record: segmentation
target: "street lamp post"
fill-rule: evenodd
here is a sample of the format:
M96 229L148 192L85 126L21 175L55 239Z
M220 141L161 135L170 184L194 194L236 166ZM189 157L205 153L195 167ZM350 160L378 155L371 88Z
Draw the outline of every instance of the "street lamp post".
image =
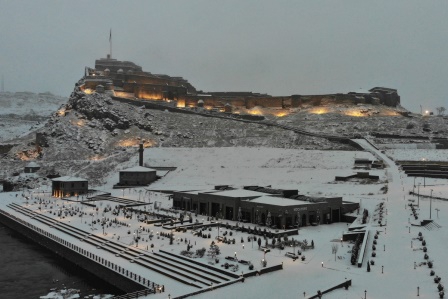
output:
M414 177L413 190L413 194L415 194L415 178L417 177Z
M419 190L421 183L419 183L418 186L418 208L419 206Z
M433 189L431 189L430 202L430 219L433 219L431 218L432 214L431 216L432 208L432 195Z

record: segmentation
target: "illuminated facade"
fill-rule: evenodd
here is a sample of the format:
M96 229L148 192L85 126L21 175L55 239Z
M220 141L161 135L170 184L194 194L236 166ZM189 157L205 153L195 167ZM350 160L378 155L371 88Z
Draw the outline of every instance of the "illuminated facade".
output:
M73 177L69 176L63 176L65 177L60 177L52 179L52 196L61 198L64 197L77 196L83 194L88 194L88 182L86 179Z
M173 204L174 208L192 211L202 215L212 216L218 218L274 226L278 228L313 225L320 224L328 224L341 221L344 213L350 212L360 207L358 203L342 201L342 197L311 197L298 194L297 190L278 190L254 186L254 187L249 186L244 189L219 190L177 191L173 192Z
M105 91L119 97L144 99L148 100L172 102L179 108L190 107L203 107L207 109L217 109L223 112L228 112L238 108L251 109L255 107L285 109L309 106L321 106L333 103L352 104L380 104L395 107L400 104L400 98L396 89L381 87L375 87L369 90L364 90L356 92L316 95L304 95L274 96L253 92L207 92L199 91L185 79L181 77L175 77L162 74L153 74L149 72L144 72L141 67L132 62L113 59L109 57L95 60L95 68L86 67L84 81L79 88L86 92L90 92L100 85L105 86ZM286 111L277 113L279 117L285 116ZM318 113L326 113L317 109Z

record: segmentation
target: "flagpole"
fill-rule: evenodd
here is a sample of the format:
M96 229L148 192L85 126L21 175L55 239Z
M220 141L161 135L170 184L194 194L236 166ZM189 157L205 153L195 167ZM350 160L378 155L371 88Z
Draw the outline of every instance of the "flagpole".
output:
M112 41L111 28L110 30L110 35L109 39L110 45L110 58L112 58Z

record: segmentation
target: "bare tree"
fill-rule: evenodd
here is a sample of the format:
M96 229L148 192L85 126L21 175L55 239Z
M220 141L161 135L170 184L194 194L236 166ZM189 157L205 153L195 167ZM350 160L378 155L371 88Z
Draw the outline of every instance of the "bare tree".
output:
M447 108L440 106L442 107L438 107L436 108L437 112L438 115L441 116L445 113L446 109Z
M335 262L336 260L336 256L338 249L338 244L332 244L332 252L335 256Z

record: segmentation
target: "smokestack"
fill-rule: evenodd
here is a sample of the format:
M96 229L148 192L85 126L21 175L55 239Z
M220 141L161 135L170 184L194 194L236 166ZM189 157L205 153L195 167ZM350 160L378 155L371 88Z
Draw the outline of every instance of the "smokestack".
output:
M143 143L142 141L139 145L139 166L143 166L143 154L144 150Z

